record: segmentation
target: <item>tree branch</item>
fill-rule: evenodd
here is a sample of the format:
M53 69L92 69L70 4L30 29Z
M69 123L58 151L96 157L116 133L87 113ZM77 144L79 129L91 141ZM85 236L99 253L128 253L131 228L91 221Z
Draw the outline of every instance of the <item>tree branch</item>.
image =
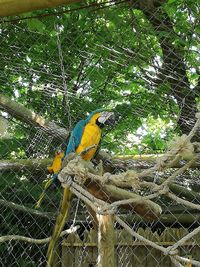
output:
M53 122L47 120L33 111L30 110L21 104L18 103L12 100L6 96L2 94L0 94L0 108L8 113L12 116L19 120L35 127L39 127L45 131L48 134L60 139L64 139L64 140L68 137L69 133L66 129L59 126Z
M0 0L0 17L8 16L12 15L16 15L21 13L28 12L36 10L54 7L61 5L68 5L73 3L80 2L80 0L50 0L52 1L46 0L42 0L38 1L32 0L26 1L28 0L20 0L20 2L16 0L11 1L9 0Z
M161 212L161 207L157 204L150 200L146 200L137 194L117 187L113 185L104 184L94 181L95 177L99 181L99 175L91 175L92 180L87 178L90 178L91 171L90 170L92 167L90 161L89 163L83 160L79 157L76 157L68 163L66 167L63 168L58 177L63 187L69 186L71 191L86 202L85 199L82 199L83 196L93 202L91 206L94 206L94 200L98 205L102 210L107 214L104 210L105 206L108 211L110 207L113 211L113 205L117 200L133 198L135 202L128 205L123 205L123 207L129 209L133 210L137 213L149 220L155 220L160 216ZM79 183L84 183L87 189L87 190L84 189L76 183L68 178L75 175L75 180ZM73 192L74 188L77 192ZM110 206L109 203L114 203ZM83 178L86 177L87 180ZM103 204L101 203L103 200ZM86 203L90 205L90 203Z
M52 164L53 159L49 158L51 159L46 158L48 159L18 159L4 160L0 160L0 171L8 171L12 170L12 171L31 170L40 170L44 172L47 168L48 165Z
M21 241L29 243L37 244L41 245L42 244L49 243L52 237L50 237L42 239L36 239L28 237L17 235L9 235L5 236L1 236L0 239L0 243L6 242L9 241L18 240L16 241ZM71 234L77 231L77 230L81 227L77 225L77 226L68 229L61 232L60 237L61 237L67 234Z
M11 202L8 201L3 199L0 199L0 205L13 210L17 210L23 212L24 212L37 216L43 217L47 219L51 219L51 220L56 218L56 214L50 212L46 212L42 211L41 212L35 209L29 208L22 205L21 205Z

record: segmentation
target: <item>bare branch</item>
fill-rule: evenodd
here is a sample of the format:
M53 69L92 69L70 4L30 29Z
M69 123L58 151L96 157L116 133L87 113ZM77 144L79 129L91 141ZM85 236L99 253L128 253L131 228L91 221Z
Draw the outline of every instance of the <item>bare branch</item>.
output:
M36 239L28 237L17 235L9 235L5 236L1 236L0 239L0 243L16 240L25 242L30 243L42 245L42 244L49 243L52 237L45 238L43 239ZM64 235L73 233L77 231L80 227L81 226L77 226L70 228L61 232L60 237L63 237Z
M37 216L43 217L47 219L51 219L51 220L56 218L56 214L49 212L40 211L26 207L22 205L21 205L11 202L1 199L0 200L0 205L14 210L17 210L27 213Z

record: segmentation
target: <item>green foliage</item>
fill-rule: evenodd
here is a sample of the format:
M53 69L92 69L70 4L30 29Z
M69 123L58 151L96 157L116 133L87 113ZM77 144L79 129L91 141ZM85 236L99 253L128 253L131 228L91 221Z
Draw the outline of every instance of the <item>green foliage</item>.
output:
M46 27L44 23L43 23L38 19L30 19L29 21L28 19L27 25L29 30L32 31L36 31L40 33L46 32L45 31Z
M185 1L169 1L162 8L174 22L174 32L161 29L156 35L154 29L141 10L114 7L94 12L83 10L53 17L32 19L19 22L16 26L12 24L2 25L2 36L4 40L1 45L0 52L5 54L6 62L2 62L0 66L6 66L4 71L7 75L5 82L1 84L0 90L28 107L63 126L68 128L68 111L69 107L73 125L78 120L97 107L112 107L116 112L121 114L122 118L105 142L111 139L126 144L125 135L135 132L141 126L143 119L150 115L155 118L159 117L165 122L170 119L174 122L174 112L178 115L178 107L172 95L170 99L171 89L170 84L158 84L157 89L151 86L145 75L157 77L155 70L151 67L155 65L155 57L159 57L162 63L162 50L158 39L167 38L178 48L182 50L189 66L197 66L197 60L196 53L191 48L198 45L196 38L189 38L191 32L195 32L197 27L190 21L196 19L197 13L195 4L193 0L186 5ZM69 93L68 100L63 92L63 88L57 38L58 33L60 40L66 77L67 89ZM187 73L191 84L196 85L198 78L197 72L191 72L189 67ZM146 137L142 140L152 150L151 140ZM113 151L118 152L117 143L110 145ZM157 136L160 149L164 149L161 138ZM65 105L70 100L68 109ZM18 71L13 71L18 66ZM14 52L11 47L15 47Z
M33 18L16 22L4 23L0 24L0 92L48 119L68 129L72 127L78 121L97 108L106 107L112 108L119 120L113 128L105 130L101 148L108 150L114 154L134 154L163 152L166 148L166 143L177 131L177 120L185 106L181 104L189 97L193 104L197 102L200 109L200 98L198 89L199 77L198 69L199 65L198 53L199 49L199 27L198 23L199 15L198 6L194 0L168 0L165 4L152 10L152 14L148 17L148 10L139 6L124 7L119 5L93 11L85 9L55 16ZM0 172L0 186L1 198L33 208L42 190L42 181L47 175L45 170L35 171L13 172ZM0 113L9 123L9 138L0 139L0 159L35 157L34 150L26 151L37 131L32 127L24 125L7 114ZM42 233L50 234L52 222L7 208L0 214L1 234L21 234L38 238L43 238ZM46 246L37 247L35 246L14 242L0 246L0 262L3 257L5 266L43 266ZM59 204L60 190L52 190L44 200L41 210L55 212ZM54 152L60 144L55 143L45 151L43 156L48 156ZM26 14L22 17L51 12L45 10ZM44 147L45 143L36 139L35 148ZM64 87L63 74L65 78L67 93ZM171 48L170 53L165 51L166 47ZM53 11L63 11L62 7ZM64 73L60 70L63 63ZM60 45L62 54L58 54ZM35 225L41 226L36 229ZM194 89L189 91L190 87Z
M27 141L26 139L14 138L1 138L0 141L0 148L1 146L0 153L0 159L9 159L17 157L17 158L24 157L25 152L24 151L25 143L26 145Z

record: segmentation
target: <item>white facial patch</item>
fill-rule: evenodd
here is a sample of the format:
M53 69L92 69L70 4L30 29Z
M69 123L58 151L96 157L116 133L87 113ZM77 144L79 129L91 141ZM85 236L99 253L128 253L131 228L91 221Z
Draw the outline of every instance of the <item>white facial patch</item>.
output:
M103 124L112 116L113 116L114 113L105 111L104 112L103 111L98 119L99 123Z

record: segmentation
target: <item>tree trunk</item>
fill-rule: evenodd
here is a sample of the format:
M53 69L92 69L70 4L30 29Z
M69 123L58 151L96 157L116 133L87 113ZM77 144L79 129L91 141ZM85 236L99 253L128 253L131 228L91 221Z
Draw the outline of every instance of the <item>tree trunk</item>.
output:
M195 114L197 111L196 98L200 89L198 84L195 88L191 89L190 87L190 83L188 79L186 71L187 71L184 58L184 53L183 49L176 47L172 42L170 33L176 34L173 29L173 25L168 15L161 6L165 1L150 0L148 1L140 1L138 8L140 8L146 16L153 26L156 33L162 49L163 55L163 65L161 70L158 76L158 85L164 83L169 84L171 88L170 92L167 92L168 95L172 97L176 100L179 107L179 114L178 123L180 130L187 135L195 124ZM195 135L195 140L199 140L200 136ZM158 34L161 32L168 32L164 35Z

